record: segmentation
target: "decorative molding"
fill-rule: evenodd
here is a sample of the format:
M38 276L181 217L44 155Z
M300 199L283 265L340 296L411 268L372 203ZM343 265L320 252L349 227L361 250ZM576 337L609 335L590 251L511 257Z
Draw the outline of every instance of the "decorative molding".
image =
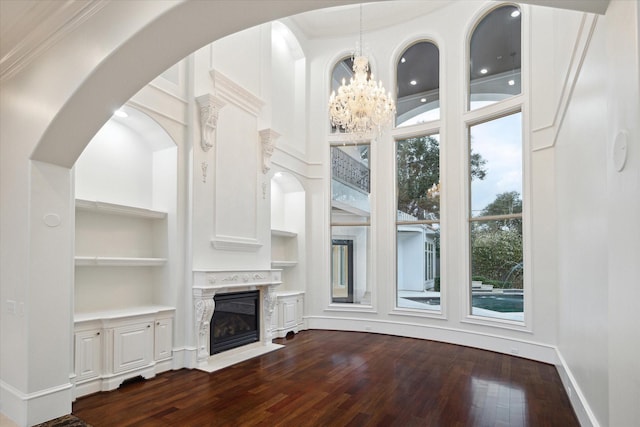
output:
M201 141L200 141L203 151L208 152L215 144L215 136L220 109L225 105L225 102L217 96L210 94L206 94L195 98L200 108Z
M270 285L265 287L263 293L264 315L264 333L265 339L269 342L273 339L273 335L271 325L271 321L276 302L275 287L276 285Z
M553 120L551 124L533 129L531 133L532 139L532 151L538 151L554 147L556 143L566 115L577 82L581 74L581 70L588 52L591 40L598 20L598 16L584 13L578 34L571 57L570 63L562 87L562 89Z
M215 96L222 101L232 104L246 111L256 117L260 114L262 108L265 104L264 101L215 69L211 69L210 74L213 81L214 91Z
M97 0L89 2L33 2L33 5L14 22L14 28L21 28L21 33L11 48L0 60L0 81L5 81L17 74L43 53L48 51L60 40L65 37L104 8L109 2L105 0ZM7 41L11 44L11 40Z
M201 163L202 175L202 182L205 183L206 183L207 173L208 163L204 161Z
M272 129L267 128L259 131L260 138L262 147L262 158L263 162L262 169L263 174L265 174L270 170L271 166L271 159L276 145L276 141L280 134L276 132Z
M258 251L263 245L256 239L238 237L224 236L218 236L210 241L212 245L215 249L231 251L235 251L254 252Z
M203 299L197 298L195 302L195 322L197 345L197 361L200 362L207 360L209 357L210 323L215 307L215 303L212 294L211 297Z

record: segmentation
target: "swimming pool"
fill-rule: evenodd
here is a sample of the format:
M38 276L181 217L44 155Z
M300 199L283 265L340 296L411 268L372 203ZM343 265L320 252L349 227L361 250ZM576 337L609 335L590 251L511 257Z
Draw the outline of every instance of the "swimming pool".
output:
M498 312L506 313L523 312L523 294L477 294L472 296L472 306L475 307ZM406 299L429 305L440 305L440 297L406 297Z

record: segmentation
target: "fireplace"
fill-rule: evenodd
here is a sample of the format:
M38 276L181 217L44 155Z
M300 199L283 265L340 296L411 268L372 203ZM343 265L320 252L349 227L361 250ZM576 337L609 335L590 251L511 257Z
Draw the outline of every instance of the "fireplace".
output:
M275 288L281 284L281 270L199 270L194 272L194 282L193 286L195 339L198 346L194 349L193 367L209 372L217 370L248 359L284 347L272 342L273 333L271 323L276 300L275 295ZM244 296L242 300L232 301L238 295ZM244 299L245 294L250 295L251 303ZM252 326L253 332L247 330L246 324ZM232 303L228 304L227 296L231 298Z
M211 319L210 336L210 354L212 355L238 347L260 341L260 312L259 301L260 291L256 291L235 292L216 294L214 298L214 312Z

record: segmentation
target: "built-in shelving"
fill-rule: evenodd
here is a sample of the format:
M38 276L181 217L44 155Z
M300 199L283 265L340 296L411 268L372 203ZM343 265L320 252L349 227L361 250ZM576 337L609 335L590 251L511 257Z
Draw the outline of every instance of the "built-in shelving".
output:
M76 199L76 209L78 210L94 212L107 214L128 216L133 217L153 219L163 219L167 217L167 213L148 209L105 202Z
M272 229L271 232L272 236L291 238L297 237L297 233L289 231L274 229Z
M273 268L290 268L294 267L299 263L296 261L277 261L275 260L271 262L272 269Z
M87 256L75 256L75 266L101 266L110 267L114 266L131 267L138 267L161 266L165 265L168 259L164 258L146 258L124 257L103 257L99 256L95 257Z
M283 268L290 269L298 265L297 256L297 233L279 229L271 229L272 243L272 259L271 264L272 268Z

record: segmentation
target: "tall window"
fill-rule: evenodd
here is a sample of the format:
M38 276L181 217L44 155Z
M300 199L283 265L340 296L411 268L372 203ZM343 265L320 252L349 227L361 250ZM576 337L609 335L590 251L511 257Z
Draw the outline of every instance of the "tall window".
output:
M429 42L419 42L406 49L402 54L397 64L397 109L396 126L406 126L440 119L439 70L439 51L437 46Z
M481 159L483 171L483 179L474 176L473 164L471 168L471 203L470 222L471 256L471 314L508 320L524 321L523 267L522 200L522 114L518 112L501 118L474 125L469 128L471 159Z
M397 174L396 180L397 188L397 307L430 310L440 310L440 279L439 275L440 255L440 170L439 165L440 139L438 134L399 140L396 148Z
M490 106L485 114L469 113L469 161L470 201L469 224L470 248L470 313L475 316L519 322L524 322L524 283L523 230L523 160L522 117L520 101L513 97L521 93L521 19L519 7L509 5L496 8L486 15L475 28L470 39L469 110Z
M521 20L519 8L512 5L496 8L479 22L472 35L470 43L469 98L469 109L471 110L495 103L521 93Z
M369 144L346 144L331 147L331 261L332 265L331 296L332 303L341 303L371 305L370 275L370 217L371 213L370 198L370 189Z

